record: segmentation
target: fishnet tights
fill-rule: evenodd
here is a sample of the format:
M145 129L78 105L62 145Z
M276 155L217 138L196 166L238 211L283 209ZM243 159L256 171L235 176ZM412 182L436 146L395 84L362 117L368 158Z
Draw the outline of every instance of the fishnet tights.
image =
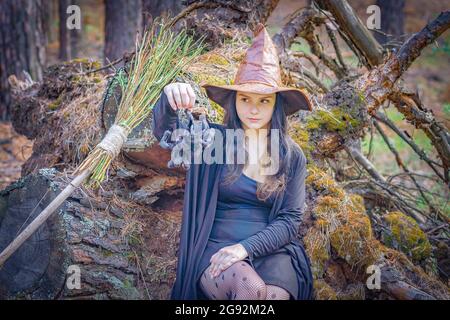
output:
M220 273L218 277L212 279L209 273L210 265L203 273L200 280L200 287L208 298L212 300L288 300L290 296L286 290L280 287L272 285L266 285L254 269L246 261L240 261L235 263Z
M267 290L267 295L266 300L288 300L290 299L290 295L289 292L282 288L278 286L268 284L267 286L266 284Z

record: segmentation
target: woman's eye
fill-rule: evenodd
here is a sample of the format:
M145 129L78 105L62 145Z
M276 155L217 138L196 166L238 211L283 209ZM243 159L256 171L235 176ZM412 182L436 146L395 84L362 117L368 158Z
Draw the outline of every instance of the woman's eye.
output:
M241 101L246 102L244 103L248 102L248 99L247 98L241 98Z
M260 100L264 103L269 103L269 100L268 99L267 99Z

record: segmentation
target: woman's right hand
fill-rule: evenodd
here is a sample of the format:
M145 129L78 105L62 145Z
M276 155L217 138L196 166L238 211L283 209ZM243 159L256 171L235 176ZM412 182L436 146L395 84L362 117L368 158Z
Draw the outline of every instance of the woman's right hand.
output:
M174 82L169 84L164 87L164 92L168 99L169 103L173 110L178 110L176 109L182 108L191 110L195 104L196 96L194 91L190 84L178 82Z

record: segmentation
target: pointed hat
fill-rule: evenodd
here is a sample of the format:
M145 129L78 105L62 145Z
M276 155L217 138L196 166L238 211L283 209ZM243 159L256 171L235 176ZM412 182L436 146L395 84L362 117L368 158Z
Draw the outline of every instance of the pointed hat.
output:
M262 23L258 23L254 32L254 38L252 44L247 50L245 58L240 64L237 71L233 85L214 85L202 83L201 85L206 91L209 98L220 105L224 108L228 106L227 102L231 91L238 91L263 94L270 94L278 92L286 99L286 114L290 115L299 110L306 110L311 111L312 107L307 94L304 90L292 87L284 87L281 80L281 72L277 50L270 36Z

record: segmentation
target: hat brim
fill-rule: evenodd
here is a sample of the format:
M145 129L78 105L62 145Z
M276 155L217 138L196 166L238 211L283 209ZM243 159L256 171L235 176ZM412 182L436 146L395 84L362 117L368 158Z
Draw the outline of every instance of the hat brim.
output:
M279 92L286 99L286 109L285 111L286 115L290 115L300 110L312 111L312 106L307 94L302 89L286 87L273 87L258 83L244 83L246 84L234 85L222 85L222 86L207 84L200 84L206 91L209 98L225 109L228 107L229 95L231 91L237 91L261 94L270 94Z

